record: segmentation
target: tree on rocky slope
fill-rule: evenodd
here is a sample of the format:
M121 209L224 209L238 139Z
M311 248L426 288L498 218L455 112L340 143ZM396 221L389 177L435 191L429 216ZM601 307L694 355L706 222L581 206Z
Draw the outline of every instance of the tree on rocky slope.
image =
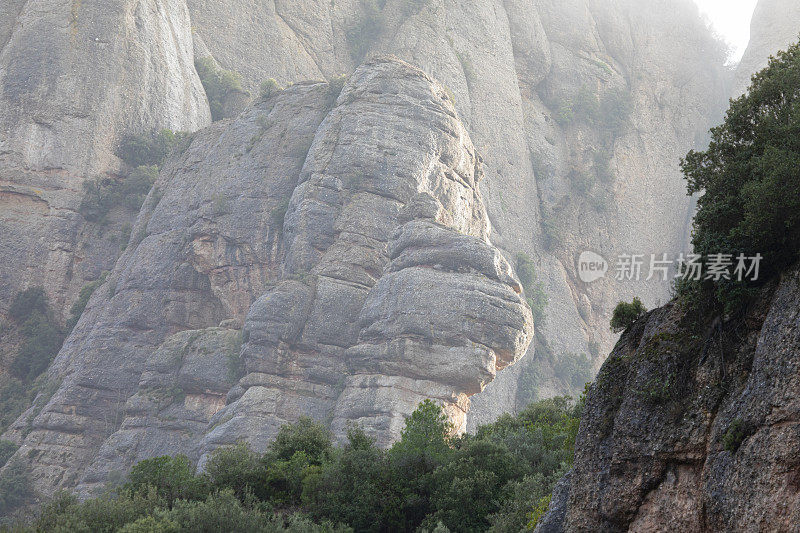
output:
M772 58L767 68L753 76L749 92L732 102L723 124L711 130L711 143L706 151L691 151L682 162L682 169L688 182L689 194L703 193L698 202L698 210L694 223L693 243L695 250L708 263L711 256L722 254L735 262L740 253L747 257L763 256L758 283L768 280L796 261L800 252L800 130L800 43ZM735 309L748 295L754 283L739 283L736 279L704 280L702 288L696 283L681 286L682 294L695 294L697 302L705 298L697 291L713 291L717 303L724 304L728 311Z

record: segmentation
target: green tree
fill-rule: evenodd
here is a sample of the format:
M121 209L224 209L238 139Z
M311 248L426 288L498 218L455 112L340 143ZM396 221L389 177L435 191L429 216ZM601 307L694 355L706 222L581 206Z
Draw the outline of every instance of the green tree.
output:
M30 318L33 314L48 315L50 311L47 297L43 287L32 287L20 292L16 294L9 309L9 316L15 321L21 324Z
M359 428L353 427L348 429L348 442L332 461L328 462L318 471L306 478L303 491L303 507L315 518L350 524L356 531L391 531L405 523L402 513L402 502L398 490L392 483L386 453L375 446L374 442Z
M244 92L241 77L237 72L221 69L212 57L204 57L196 60L195 65L199 77L205 90L209 103L213 120L217 121L224 118L225 104L228 98L235 93L240 92Z
M612 331L617 332L621 332L627 329L647 312L647 310L639 298L635 297L631 303L619 302L614 310L610 324Z
M711 140L707 151L690 151L681 163L690 194L701 193L694 222L693 242L695 251L706 259L712 254L723 254L753 256L763 254L759 283L772 277L796 261L800 250L800 175L800 106L800 44L795 44L771 59L768 67L754 75L748 93L731 102L723 124L711 130ZM715 283L710 281L683 285L680 294L697 290L690 285L702 284L705 298L714 298L730 311L744 303L754 283L740 283L736 280L721 280Z
M216 449L205 466L205 472L209 477L214 488L218 490L231 489L239 499L244 499L247 494L252 492L262 483L263 467L259 455L251 450L246 443L240 442L234 446Z
M29 499L33 496L32 484L27 469L22 461L13 458L12 461L5 467L0 475L0 516L5 516L27 503Z
M174 457L164 456L142 461L133 467L122 489L133 492L146 492L151 486L155 489L159 498L163 498L170 507L177 499L202 499L209 493L208 480L204 477L195 475L193 466L185 455L178 455Z

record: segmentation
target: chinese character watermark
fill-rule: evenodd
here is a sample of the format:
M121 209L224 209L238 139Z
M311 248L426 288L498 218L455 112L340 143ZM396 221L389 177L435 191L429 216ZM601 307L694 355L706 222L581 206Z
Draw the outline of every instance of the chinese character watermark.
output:
M763 257L760 253L750 256L743 254L711 254L705 257L698 254L684 253L672 255L664 253L661 254L620 254L613 263L614 280L619 281L667 281L671 279L681 279L697 281L707 280L716 282L727 280L742 282L747 281L758 281ZM582 282L590 283L605 277L611 269L610 263L602 255L589 251L580 254L578 261L578 275Z

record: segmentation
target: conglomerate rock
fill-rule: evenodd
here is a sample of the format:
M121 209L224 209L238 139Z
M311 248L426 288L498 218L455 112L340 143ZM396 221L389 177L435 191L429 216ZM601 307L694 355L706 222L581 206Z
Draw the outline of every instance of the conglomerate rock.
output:
M567 490L555 494L550 510L537 531L714 531L793 531L800 520L800 492L798 486L800 431L800 358L800 306L800 275L795 271L785 274L777 287L765 289L757 305L744 317L728 321L717 320L702 330L674 304L656 310L626 333L605 364L589 394L576 445L576 455Z
M244 440L263 450L282 425L305 415L329 423L339 437L349 422L359 423L385 445L398 437L405 417L426 397L440 400L459 429L463 429L470 396L482 390L500 370L523 356L533 336L532 317L510 265L488 240L489 224L477 186L483 175L479 157L444 88L417 69L392 57L371 59L355 72L339 95L326 83L299 84L257 103L233 121L221 122L197 134L186 151L168 162L136 222L131 244L92 301L48 373L56 387L50 398L41 398L6 434L22 445L17 455L28 461L38 489L45 493L77 484L87 494L143 457L183 452L197 459L221 445ZM242 363L241 375L227 385L219 372L227 356ZM226 353L232 329L242 329L242 352Z

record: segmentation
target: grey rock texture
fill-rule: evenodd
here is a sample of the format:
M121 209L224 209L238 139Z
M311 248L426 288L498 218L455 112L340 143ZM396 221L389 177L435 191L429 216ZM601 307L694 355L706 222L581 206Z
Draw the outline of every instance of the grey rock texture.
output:
M128 399L122 413L124 417L118 430L104 442L83 478L83 490L90 491L96 485L101 490L109 480L122 479L132 465L139 461L163 454L168 450L179 450L195 462L199 457L199 444L211 418L224 406L227 392L238 378L237 371L241 345L241 332L217 327L209 329L184 331L166 339L148 358L144 366L137 392Z
M168 337L182 331L206 329L232 318L239 330L251 304L279 274L281 221L273 214L294 190L306 153L330 104L327 85L299 86L249 110L234 124L219 123L198 133L186 152L165 166L134 227L131 242L105 284L96 291L82 317L48 372L60 388L32 413L25 414L9 432L13 439L24 442L23 448L36 450L33 473L45 493L61 486L75 486L105 440L120 428L128 399L138 390L145 364L155 349Z
M86 493L98 488L108 474L149 453L183 451L202 460L212 449L244 438L262 450L281 425L305 413L327 422L339 435L349 421L359 422L384 445L396 437L404 418L423 397L442 401L459 431L518 408L519 385L531 371L555 374L528 350L528 357L513 367L531 343L533 326L510 260L521 252L531 257L549 301L544 322L535 326L556 357L598 346L595 368L616 339L608 329L609 314L618 300L640 294L649 306L668 296L668 284L601 281L586 286L576 276L575 259L586 248L613 259L620 253L659 254L684 250L691 207L677 164L726 99L723 56L689 0L472 0L388 1L374 20L359 0L301 1L121 0L100 5L52 0L13 0L0 6L0 249L11 260L0 266L0 314L17 290L43 283L62 319L83 284L112 269L48 373L50 385L5 436L21 443L43 493L79 484ZM135 222L131 243L122 255L108 234L120 231L126 217L117 215L110 230L87 225L77 212L84 180L124 171L113 152L122 134L164 128L193 131L209 125L209 109L192 62L206 56L243 75L245 88L255 95L261 82L272 77L288 89L198 132L187 151L169 161ZM178 451L161 417L186 405L139 405L149 366L184 331L206 331L221 325L243 331L243 376L226 394L200 435L201 419L182 410L175 425L199 437ZM573 393L573 387L549 374L534 394L539 397ZM322 80L351 74L341 94ZM142 446L150 422L161 446Z
M82 286L113 267L120 248L97 228L87 224L77 211L83 194L82 185L86 179L119 175L120 165L113 149L124 133L167 129L192 131L210 124L210 113L203 89L194 69L189 13L183 0L85 2L62 0L16 0L0 5L0 202L0 254L6 258L0 272L0 314L4 313L15 292L36 284L45 287L59 319L63 319ZM117 233L123 220L105 231Z
M738 96L744 93L749 85L751 76L767 66L769 57L797 42L800 37L800 4L792 0L759 0L754 12L751 24L751 39L740 63L737 68L734 89L734 96Z
M18 454L29 461L37 488L47 495L57 488L76 486L86 495L103 486L111 473L124 471L142 457L182 452L199 459L219 446L244 440L263 450L282 425L305 415L327 422L339 437L349 422L359 423L385 446L398 437L405 419L425 397L440 400L458 429L463 429L470 396L480 392L499 371L520 359L533 338L532 316L510 265L489 241L490 226L477 185L483 177L481 162L443 87L417 69L394 58L382 57L366 62L338 95L327 83L298 84L246 110L237 120L218 123L195 135L187 151L168 162L140 214L129 246L104 286L99 289L47 375L55 385L50 398L41 398L5 435L22 444ZM227 383L222 369L227 357L242 364L235 383ZM214 325L243 330L241 352L227 348L239 333Z
M484 159L486 178L480 185L492 224L492 241L510 258L522 251L534 259L549 298L548 321L538 327L556 354L589 352L589 343L600 345L599 355L607 353L615 340L607 326L611 309L620 299L641 296L649 307L668 299L669 283L602 281L588 286L577 280L575 262L578 253L591 248L613 261L618 254L675 254L688 248L688 225L692 209L677 163L716 119L728 93L723 48L711 38L693 3L687 0L606 2L598 0L553 1L547 0L387 1L378 19L371 19L357 0L334 2L273 2L224 8L212 2L189 1L197 32L223 66L243 72L250 88L271 77L282 83L348 73L364 54L392 53L441 81L454 96L456 107ZM517 380L506 374L475 399L473 412L484 421L516 408ZM585 95L601 100L608 95L620 95L631 105L630 120L615 128L616 116L580 111ZM282 53L261 54L251 45L254 34ZM569 387L554 385L538 392L543 396L575 392ZM559 117L566 108L572 108L573 120L566 123ZM600 154L608 171L598 172L595 160ZM581 192L582 186L575 177L588 177L589 190ZM598 179L598 173L613 174L611 178Z
M589 395L576 446L576 457L568 493L555 498L542 528L561 526L564 531L761 531L793 531L800 519L800 496L797 489L800 461L796 452L800 439L800 408L796 399L800 390L798 300L800 296L800 276L795 270L764 291L759 302L741 320L711 323L705 330L689 324L673 303L652 313L626 333L604 366ZM565 519L557 519L567 505Z

